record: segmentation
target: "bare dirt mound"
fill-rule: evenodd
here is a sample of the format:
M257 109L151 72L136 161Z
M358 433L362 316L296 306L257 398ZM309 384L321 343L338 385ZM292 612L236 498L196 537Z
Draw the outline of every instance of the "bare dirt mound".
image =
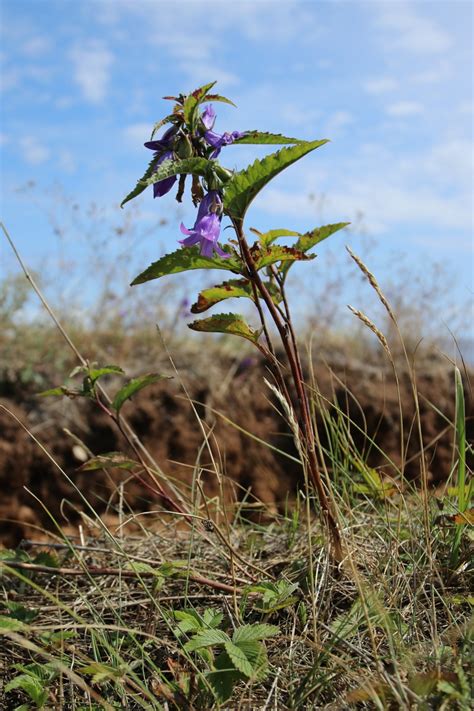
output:
M301 468L295 460L297 454L289 426L276 410L282 408L262 379L271 377L262 362L246 359L227 368L212 366L204 374L188 367L180 384L177 379L165 380L143 391L124 410L126 418L166 474L190 485L197 466L205 493L230 500L260 500L271 511L281 510L302 483ZM30 389L11 382L3 384L2 404L10 413L0 407L0 540L11 546L23 537L35 537L33 526L52 527L48 511L61 523L76 521L86 505L74 484L98 513L107 511L117 502L119 482L124 482L127 503L136 510L147 510L160 499L124 470L77 471L85 448L95 455L113 451L131 452L111 421L90 402L38 398ZM400 375L399 388L387 367L354 363L316 369L317 386L326 402L337 402L354 444L370 466L391 477L402 462L400 439L400 398L403 415L406 478L413 480L420 476L420 445L416 430L413 389L408 375ZM452 369L438 361L425 364L417 379L425 460L431 484L438 485L449 477L453 464L454 383ZM473 407L467 392L468 438L473 436ZM320 418L319 428L323 447L328 448L327 430ZM83 448L64 429L66 428L84 443ZM335 408L328 407L332 417L338 417ZM216 476L216 466L225 477ZM209 447L202 445L208 437Z

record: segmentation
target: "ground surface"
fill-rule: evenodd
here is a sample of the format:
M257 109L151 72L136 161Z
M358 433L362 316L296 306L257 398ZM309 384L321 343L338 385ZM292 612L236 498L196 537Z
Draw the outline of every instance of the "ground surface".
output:
M251 358L207 358L183 357L178 376L166 361L159 370L175 377L147 388L123 409L125 415L164 473L190 485L197 470L206 495L232 500L259 500L265 504L268 512L284 511L286 501L303 483L290 428L278 411L281 406L262 378L272 379L262 362ZM0 488L3 494L0 504L0 540L10 546L39 534L33 526L52 527L50 513L63 525L76 522L84 505L80 495L56 465L62 468L98 512L114 512L118 499L118 483L124 480L126 502L135 510L146 510L160 498L123 470L77 471L88 452L96 455L112 451L131 452L113 423L93 403L65 398L37 398L37 391L61 383L61 375L43 374L42 387L31 381L22 384L12 370L2 381L0 402L9 412L0 407ZM333 420L340 416L352 441L347 444L347 466L352 467L357 478L357 463L351 455L352 448L383 476L393 476L401 463L400 430L400 403L402 412L405 446L405 477L414 480L420 474L420 446L415 426L413 390L409 377L401 370L398 390L391 369L386 365L347 360L316 366L314 386L320 390ZM452 367L443 359L426 359L417 373L425 462L432 486L445 482L451 473L453 458L454 383ZM473 407L466 384L468 439L472 439ZM320 416L319 425L322 446L328 448L328 436ZM339 412L328 402L338 402ZM207 435L210 447L202 446ZM216 475L216 469L224 475L223 480ZM46 448L44 452L32 435ZM114 391L114 382L106 386Z

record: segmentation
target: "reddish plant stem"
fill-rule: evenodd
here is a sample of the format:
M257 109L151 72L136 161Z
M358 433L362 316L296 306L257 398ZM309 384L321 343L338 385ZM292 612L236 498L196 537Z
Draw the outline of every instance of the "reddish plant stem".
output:
M309 402L304 384L301 364L294 334L290 319L283 320L258 272L243 231L242 221L231 218L248 272L248 278L261 295L266 305L278 331L287 357L298 399L300 413L300 429L307 458L308 467L312 481L317 493L324 520L329 530L334 548L335 558L340 562L343 557L342 542L333 507L327 496L320 474L316 453L315 440Z

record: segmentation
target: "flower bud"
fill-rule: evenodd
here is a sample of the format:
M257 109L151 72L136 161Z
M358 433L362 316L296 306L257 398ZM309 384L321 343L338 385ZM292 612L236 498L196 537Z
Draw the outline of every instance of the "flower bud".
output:
M192 157L193 153L193 148L191 143L187 135L182 135L177 142L175 150L179 158L184 159Z

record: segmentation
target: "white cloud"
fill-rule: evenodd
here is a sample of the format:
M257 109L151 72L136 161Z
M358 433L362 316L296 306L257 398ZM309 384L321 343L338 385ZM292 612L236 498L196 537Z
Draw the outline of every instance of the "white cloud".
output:
M51 42L48 38L41 35L36 35L27 40L22 44L20 48L23 53L31 57L37 57L48 52L51 48Z
M93 103L100 103L105 99L108 89L110 78L110 71L114 60L114 56L103 44L96 41L91 41L88 44L77 46L71 51L70 56L74 66L74 79L79 86L85 99Z
M9 138L6 133L1 132L0 135L0 146L5 145L8 143L9 143Z
M423 105L421 103L414 101L400 101L388 105L385 109L387 114L394 117L403 117L417 115L423 113L424 109Z
M40 143L34 138L30 136L26 136L20 139L19 144L24 160L31 165L39 165L50 159L50 149Z
M323 131L324 135L333 138L340 133L342 129L354 122L353 116L348 112L343 110L339 110L330 115L324 124Z
M373 5L376 12L376 24L384 31L381 40L383 44L393 50L409 52L416 54L434 54L447 52L453 44L452 38L444 29L440 27L430 18L417 12L412 5L404 2L378 2ZM418 3L417 9L423 8L423 3ZM431 3L426 3L425 7L429 10Z
M367 93L378 95L386 93L391 92L397 89L399 85L398 80L388 76L386 76L377 78L364 81L363 87Z

